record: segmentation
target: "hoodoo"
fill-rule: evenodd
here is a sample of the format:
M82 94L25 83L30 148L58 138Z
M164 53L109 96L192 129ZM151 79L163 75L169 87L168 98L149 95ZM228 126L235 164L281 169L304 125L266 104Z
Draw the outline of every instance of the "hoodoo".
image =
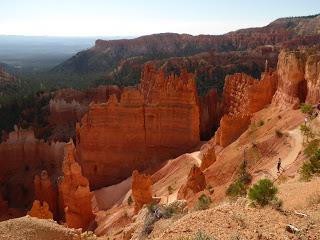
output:
M60 208L64 209L65 219L66 223L68 227L76 228L80 228L87 229L94 218L92 211L91 202L91 196L88 179L82 176L82 170L79 164L75 160L75 148L71 139L70 142L66 144L65 149L65 154L62 168L63 170L63 177L59 184L59 200Z
M180 76L170 75L166 77L163 71L157 71L153 65L146 65L143 72L141 82L138 88L124 88L119 100L115 95L110 97L107 103L99 104L91 104L89 111L82 119L81 124L77 124L77 157L82 167L84 176L88 177L91 185L94 189L117 183L131 175L132 171L136 169L140 170L157 165L163 160L182 154L198 144L200 140L200 123L198 99L193 75L183 71Z

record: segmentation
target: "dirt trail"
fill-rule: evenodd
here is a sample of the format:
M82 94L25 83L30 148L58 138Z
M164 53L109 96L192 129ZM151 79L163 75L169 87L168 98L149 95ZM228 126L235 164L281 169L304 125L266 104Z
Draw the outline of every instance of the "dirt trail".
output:
M291 137L293 141L292 144L292 149L286 157L287 158L283 158L282 161L281 167L283 168L283 171L286 171L295 161L298 157L302 149L303 145L303 136L302 136L299 128L297 128L288 132L289 136L290 137ZM270 170L273 177L276 178L278 177L278 174L276 169L274 168Z
M261 178L266 177L264 178L269 178L273 180L275 180L282 174L291 167L291 166L297 159L302 150L303 146L303 137L300 132L300 128L296 128L292 130L287 132L288 136L288 138L290 138L291 149L287 155L283 158L281 159L282 164L281 165L282 169L283 169L280 174L278 174L275 163L268 167L270 168L265 168L254 171L253 175L257 177L258 176Z

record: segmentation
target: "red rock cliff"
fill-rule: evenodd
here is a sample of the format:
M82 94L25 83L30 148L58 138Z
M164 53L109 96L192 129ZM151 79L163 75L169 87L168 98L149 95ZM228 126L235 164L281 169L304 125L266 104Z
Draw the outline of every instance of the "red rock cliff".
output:
M111 96L106 104L91 104L88 112L77 127L77 156L82 166L84 174L89 180L93 188L97 188L117 183L131 175L134 169L141 170L158 163L163 160L176 156L187 151L199 143L199 114L198 99L194 80L192 75L184 72L179 76L170 75L166 77L162 71L157 71L154 66L146 65L143 73L140 86L136 88L124 88L119 101L115 96Z
M0 180L3 185L1 186L1 190L5 199L9 202L10 207L19 208L25 208L25 206L31 205L34 198L34 176L39 173L44 169L52 176L55 178L61 174L61 166L63 158L63 153L64 143L57 142L55 143L49 143L35 138L33 131L17 129L15 131L10 133L8 139L4 142L0 144Z
M309 56L306 63L305 74L305 78L307 82L308 93L307 94L306 102L313 104L319 103L320 99L320 53L318 52L313 54Z
M284 109L289 108L298 108L300 103L305 101L307 88L305 79L304 78L305 72L306 54L301 51L283 51L279 54L277 70L279 79L278 88L273 98L272 102L274 105Z
M259 81L245 74L235 74L227 76L224 89L222 107L223 116L220 121L220 126L215 135L216 143L224 147L226 147L237 139L248 127L250 123L250 119L252 114L270 104L273 96L276 90L278 78L276 72L269 71L262 74L262 79Z

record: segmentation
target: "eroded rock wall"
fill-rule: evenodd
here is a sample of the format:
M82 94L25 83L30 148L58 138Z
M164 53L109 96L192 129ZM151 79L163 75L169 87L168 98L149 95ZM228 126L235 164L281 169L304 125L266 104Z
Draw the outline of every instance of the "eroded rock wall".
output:
M189 150L200 142L200 126L199 103L193 76L184 71L178 76L173 75L165 76L163 71L157 71L153 65L146 65L138 88L124 88L119 101L115 95L111 96L106 104L91 104L89 111L82 119L81 123L77 127L77 157L82 166L84 175L88 178L93 188L99 188L117 183L131 175L134 169L141 170L159 164L162 160L177 156Z
M305 51L282 51L279 55L277 68L278 78L279 78L278 87L272 101L273 105L277 106L283 109L290 108L298 108L300 103L305 101L307 92L307 84L305 80L305 66L307 58Z
M44 168L53 178L57 178L61 172L61 166L63 158L63 153L64 143L58 142L49 143L36 139L32 130L23 130L15 128L17 129L15 131L10 133L7 140L0 144L0 169L1 191L5 200L8 201L10 207L19 208L26 208L31 205L34 199L34 184L33 180L35 175L40 173Z

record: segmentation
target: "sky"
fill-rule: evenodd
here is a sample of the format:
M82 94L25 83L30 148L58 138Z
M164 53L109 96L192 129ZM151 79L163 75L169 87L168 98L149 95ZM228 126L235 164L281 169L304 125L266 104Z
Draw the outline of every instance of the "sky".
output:
M242 28L263 26L280 17L310 15L320 13L320 0L0 0L0 35L61 36L137 36L156 33L167 32L186 33L194 35L203 34L221 34Z

